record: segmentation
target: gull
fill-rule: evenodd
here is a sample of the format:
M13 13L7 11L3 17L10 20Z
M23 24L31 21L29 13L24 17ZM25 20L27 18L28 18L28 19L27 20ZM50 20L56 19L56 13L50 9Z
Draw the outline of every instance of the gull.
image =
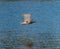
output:
M33 20L32 22L30 16L31 18L31 14L23 14L24 18L24 22L20 23L23 24L29 24L33 23Z

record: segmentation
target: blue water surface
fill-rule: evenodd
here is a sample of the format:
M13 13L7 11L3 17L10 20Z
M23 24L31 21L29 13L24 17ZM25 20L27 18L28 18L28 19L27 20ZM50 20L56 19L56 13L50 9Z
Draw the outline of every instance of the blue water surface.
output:
M13 42L15 43L16 40L16 43L18 43L17 38L18 37L22 36L32 39L33 43L34 41L34 47L33 45L32 49L59 49L60 47L60 2L56 1L58 2L39 2L25 1L27 2L23 1L18 1L16 2L0 2L0 40L1 38L0 43L0 49L8 49L6 47L7 43L9 43L10 42L5 41L8 42L6 43L2 42L2 39L4 42L5 39L9 40L8 39L11 41L15 41ZM22 15L23 14L31 14L31 19L32 19L37 22L35 22L35 23L27 25L22 25L21 22L23 22L24 18ZM14 48L11 48L9 46L10 46L12 45L7 46L10 48L10 49L24 49L24 46L19 46L15 47L17 46L11 46L13 47ZM16 44L14 44L14 45L18 45ZM41 45L42 42L42 47ZM52 43L49 43L50 42Z

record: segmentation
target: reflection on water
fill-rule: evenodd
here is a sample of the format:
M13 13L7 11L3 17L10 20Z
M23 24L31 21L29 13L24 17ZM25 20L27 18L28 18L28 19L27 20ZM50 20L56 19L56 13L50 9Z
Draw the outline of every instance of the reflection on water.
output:
M57 38L55 34L53 32L47 33L48 32L44 33L36 33L40 35L36 36L36 34L34 38L34 35L30 36L31 37L27 36L29 37L23 35L17 36L16 37L17 32L8 31L6 32L0 32L0 34L5 33L9 36L6 37L6 34L4 38L0 38L0 42L2 43L1 47L0 45L1 49L3 48L8 49L23 49L21 48L25 49L24 48L37 49L46 49L44 48L49 49L59 49L60 47L59 46L60 44L58 44L60 40L55 39ZM36 41L36 37L40 39L38 39ZM13 34L14 32L14 36ZM12 34L11 35L11 33L12 33ZM52 35L53 34L55 35Z

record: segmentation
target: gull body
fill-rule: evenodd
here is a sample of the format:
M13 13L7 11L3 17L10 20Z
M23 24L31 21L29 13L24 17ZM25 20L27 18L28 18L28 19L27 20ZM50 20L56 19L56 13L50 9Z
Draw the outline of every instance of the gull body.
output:
M20 23L23 24L30 24L31 23L31 19L30 18L31 14L23 14L24 18L24 22Z

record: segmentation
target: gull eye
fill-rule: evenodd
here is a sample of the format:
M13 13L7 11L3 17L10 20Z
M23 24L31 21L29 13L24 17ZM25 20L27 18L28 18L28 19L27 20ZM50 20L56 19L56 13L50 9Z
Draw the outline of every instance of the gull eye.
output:
M28 23L28 21L25 22Z

